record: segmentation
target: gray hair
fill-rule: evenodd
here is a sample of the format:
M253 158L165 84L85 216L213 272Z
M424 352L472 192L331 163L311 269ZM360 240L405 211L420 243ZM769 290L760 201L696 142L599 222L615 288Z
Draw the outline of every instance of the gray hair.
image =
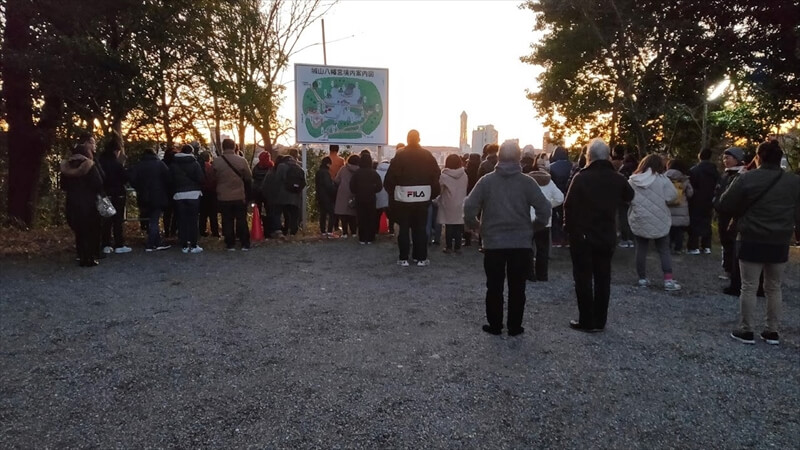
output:
M610 149L608 145L600 138L593 138L587 146L587 160L591 162L601 160L608 160L610 156Z
M498 158L501 161L510 161L519 162L521 155L521 151L519 146L517 142L513 141L506 141L499 147Z

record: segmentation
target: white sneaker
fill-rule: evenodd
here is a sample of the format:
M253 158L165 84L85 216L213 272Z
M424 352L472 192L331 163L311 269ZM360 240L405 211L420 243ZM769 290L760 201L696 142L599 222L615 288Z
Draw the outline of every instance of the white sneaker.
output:
M203 248L198 246L195 246L189 250L189 253L199 253L203 252Z
M108 246L107 246L103 248L102 251L105 254L110 254L114 252L114 250L112 247Z
M701 254L701 253L699 249L690 249L692 250L687 250L687 254L692 255L697 255Z
M423 267L431 265L430 264L430 260L428 259L423 260L417 261L417 266L419 267Z
M409 264L408 260L398 260L397 263L398 266L404 267L408 267L409 265Z
M710 248L704 248L703 251L704 254L711 254L712 252Z
M647 279L639 279L638 282L638 286L641 287L648 287L650 283L649 282Z
M679 284L674 280L665 280L664 283L664 287L665 291L676 291L681 290L681 285Z
M131 252L132 250L131 248L126 246L122 246L115 249L114 248L114 253L119 254Z
M185 247L183 248L182 249L182 253L186 254L189 253L190 250L189 247Z

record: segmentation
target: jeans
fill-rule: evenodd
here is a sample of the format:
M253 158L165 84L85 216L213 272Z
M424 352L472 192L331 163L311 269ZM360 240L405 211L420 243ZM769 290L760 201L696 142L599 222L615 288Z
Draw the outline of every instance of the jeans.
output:
M192 248L197 246L198 234L198 222L200 198L196 199L188 199L176 200L175 204L178 221L178 233L180 245L184 248Z
M148 231L146 248L150 249L154 249L162 244L160 233L159 222L162 215L162 210L158 208L148 208Z
M442 225L437 222L438 206L432 203L431 204L428 209L428 214L426 224L427 242L439 245L440 241L442 232Z
M611 263L614 250L614 246L594 246L584 239L570 236L570 252L573 268L573 275L579 312L579 324L585 328L604 328L607 320L607 313L610 296L611 272Z
M741 275L740 316L740 330L752 333L755 325L753 316L756 305L756 295L762 269L764 276L764 290L766 298L766 326L765 331L772 332L778 332L782 300L781 283L786 263L757 263L739 260Z
M445 224L445 248L452 250L452 249L459 250L461 249L461 244L462 238L464 234L464 224Z
M427 260L427 237L426 226L428 214L428 206L424 203L411 203L399 206L395 217L399 226L398 236L399 260L407 260L409 256L409 250L411 249L412 258L418 261ZM409 229L411 233L411 239L409 236ZM413 238L413 250L411 241Z
M114 244L114 248L125 247L124 228L126 196L111 196L110 199L116 211L115 215L109 218L102 218L102 247L106 247L111 246L111 237L113 228Z
M635 236L636 269L639 279L646 279L646 259L648 247L650 239ZM671 257L669 249L669 236L664 236L653 240L660 257L662 272L666 275L672 275Z
M243 199L236 201L219 201L218 204L220 212L222 216L222 227L225 245L229 249L235 248L236 237L239 238L242 248L250 248L250 238L247 220L247 207Z
M486 315L489 326L496 329L501 329L503 325L503 293L506 276L508 280L508 308L507 327L509 331L517 330L521 328L526 298L525 292L526 278L530 263L532 249L484 249L484 268L487 278L486 285L487 289L486 296Z

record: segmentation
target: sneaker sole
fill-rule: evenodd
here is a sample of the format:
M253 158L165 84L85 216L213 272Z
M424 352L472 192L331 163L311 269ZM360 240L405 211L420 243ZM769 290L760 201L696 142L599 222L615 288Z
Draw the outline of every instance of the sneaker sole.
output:
M759 337L768 344L771 345L779 345L781 341L777 340L767 339L762 336Z
M730 337L742 343L747 344L753 345L755 344L755 340L747 340L736 336L732 333L731 332Z

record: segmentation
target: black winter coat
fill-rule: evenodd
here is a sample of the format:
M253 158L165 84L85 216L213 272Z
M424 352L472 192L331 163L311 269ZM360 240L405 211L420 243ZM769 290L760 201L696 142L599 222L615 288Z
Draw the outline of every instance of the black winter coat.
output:
M128 176L132 186L136 189L139 205L145 208L152 208L165 209L168 205L171 178L169 170L164 162L158 159L156 155L152 154L144 154L140 162L130 169Z
M374 209L376 202L376 194L383 189L381 179L376 170L371 167L361 167L355 172L350 181L350 189L354 196L357 206L367 206L371 205Z
M439 178L441 173L437 162L429 151L417 145L408 145L394 157L385 176L383 184L390 198L394 198L396 186L421 186L428 185L431 189L431 199L427 200L428 205L433 198L439 197L440 191Z
M125 185L128 181L127 175L123 166L113 154L108 155L104 154L97 158L104 175L104 186L105 194L109 196L126 196Z
M716 165L708 161L701 161L689 170L690 182L694 191L693 195L689 200L689 210L690 216L703 217L711 217L714 195L720 176Z
M320 212L333 213L336 194L337 189L331 177L329 167L321 165L315 175L315 186L317 202Z
M180 153L176 155L172 163L169 168L171 174L173 191L174 193L193 191L201 191L202 186L205 176L205 172L193 155Z
M621 202L629 203L633 198L635 193L632 188L622 175L616 172L610 161L601 160L592 163L575 175L570 186L564 202L564 226L571 239L579 239L588 241L593 246L604 248L613 249L616 244L616 229L617 209Z
M68 223L74 224L84 220L99 219L100 217L96 207L97 196L103 191L103 179L102 174L95 162L82 155L74 155L61 163L61 189L66 191L66 216Z

